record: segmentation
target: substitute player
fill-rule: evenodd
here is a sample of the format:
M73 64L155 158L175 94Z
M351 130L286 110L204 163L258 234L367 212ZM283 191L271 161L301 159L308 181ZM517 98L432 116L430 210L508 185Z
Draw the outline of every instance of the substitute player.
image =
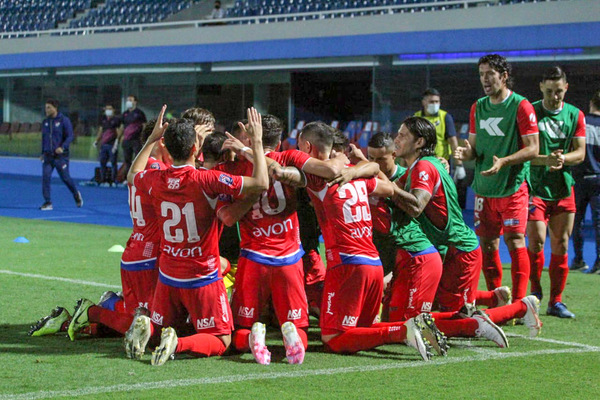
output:
M512 294L513 299L520 299L526 295L530 269L525 240L527 215L528 191L526 180L529 170L529 163L538 153L538 130L535 112L529 101L511 90L511 66L503 56L491 54L480 58L478 64L480 81L486 96L476 101L471 108L469 137L464 146L456 149L455 155L458 160L475 160L475 177L473 188L476 194L474 223L481 242L483 254L483 270L489 291L500 287L502 280L502 268L499 252L499 236L503 235L511 256Z
M126 353L137 360L143 355L147 343L159 327L163 326L160 344L152 356L152 365L163 365L174 353L187 352L199 356L221 355L230 344L232 324L231 312L222 280L218 247L218 223L215 212L218 195L236 195L262 192L268 185L268 177L261 139L262 131L260 114L253 108L248 110L250 125L249 133L256 156L252 177L233 176L223 172L195 169L195 161L201 146L201 140L210 128L204 125L197 134L191 121L181 120L168 124L157 123L154 131L136 158L128 175L128 181L141 191L151 193L159 213L159 223L162 228L162 245L159 261L159 277L151 307L152 323L149 317L142 315L134 319L131 337L126 337ZM141 171L149 155L151 146L164 134L165 144L174 161L173 166L164 171ZM187 337L178 337L172 325L185 321L188 316L197 333ZM161 121L167 106L163 107L158 120Z
M563 318L575 318L574 314L570 312L562 301L562 293L565 287L568 274L568 243L573 227L576 208L575 197L573 188L574 180L571 174L571 166L581 163L585 157L585 136L586 126L585 117L582 111L563 101L569 87L566 75L561 67L555 66L545 73L539 86L544 99L533 103L537 118L540 135L540 153L532 162L530 178L531 195L527 233L529 238L528 249L531 265L531 293L542 299L542 289L540 281L544 263L544 245L549 228L552 254L549 266L550 286L550 296L548 304L547 314Z

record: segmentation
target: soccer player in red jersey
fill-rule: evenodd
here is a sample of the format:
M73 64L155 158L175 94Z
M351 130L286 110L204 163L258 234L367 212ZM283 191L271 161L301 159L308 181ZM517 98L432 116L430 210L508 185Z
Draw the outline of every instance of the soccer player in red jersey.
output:
M528 248L531 265L531 293L542 299L541 275L544 264L544 246L547 228L550 232L551 256L549 267L550 284L551 288L547 314L564 318L576 317L562 302L562 293L566 284L568 272L568 241L573 228L576 208L573 186L575 182L571 174L571 166L581 163L585 159L586 133L585 116L581 110L565 102L564 98L569 86L566 75L560 67L553 67L544 75L539 85L544 99L532 104L537 115L540 137L540 153L532 162L530 178L531 195L527 233L529 239Z
M372 242L372 228L368 197L371 194L387 197L393 193L392 183L374 178L353 180L343 185L331 184L321 178L308 174L307 179L307 188L314 205L325 241L328 268L325 280L320 321L322 340L328 350L338 353L352 353L373 348L388 343L404 343L418 350L423 360L428 360L431 355L422 337L422 330L434 329L433 323L426 325L423 320L428 315L422 314L404 323L373 324L380 308L383 285L383 272L377 251ZM333 128L321 122L308 123L303 129L299 138L299 149L314 157L326 161L330 156L333 139ZM445 339L439 334L435 343L446 352Z
M253 108L248 110L250 128L248 133L252 139L252 146L256 155L252 177L233 176L223 172L208 170L197 170L194 165L204 134L210 129L204 126L198 134L189 120L181 120L163 125L161 120L167 106L163 107L154 131L136 158L128 175L128 181L141 191L149 193L153 197L163 235L159 260L159 276L152 305L151 318L141 315L134 320L131 334L125 344L128 356L138 359L143 355L146 345L152 336L157 337L157 327L163 326L160 344L152 355L152 365L162 365L175 353L187 352L197 356L211 356L223 354L231 342L232 319L225 288L222 281L218 248L218 224L215 212L218 196L260 193L268 187L268 178L262 144L262 131L260 114ZM166 147L173 160L173 166L164 171L143 171L153 143L163 137ZM188 316L197 333L187 337L178 337L172 325L185 321Z
M308 326L307 301L304 285L303 266L302 258L304 251L301 245L296 208L296 193L293 187L274 181L260 197L241 200L248 203L251 208L240 220L241 250L232 301L236 330L233 336L233 345L239 351L251 350L257 362L263 364L270 364L270 353L264 343L265 327L258 319L268 300L272 299L274 310L281 325L288 362L292 364L301 364L308 344L306 330ZM264 115L263 120L263 142L270 169L281 169L281 165L298 165L297 176L302 171L320 174L326 178L332 178L340 171L344 164L342 159L323 161L312 158L305 153L295 150L280 152L274 151L279 147L283 128L281 121L272 115ZM252 163L243 159L234 162L222 163L216 169L238 175L247 174L252 168ZM225 148L230 147L252 158L242 143L231 137ZM218 209L217 215L228 224L235 223L239 219L228 214L226 207Z
M529 163L538 153L538 129L535 111L529 101L511 90L511 67L504 57L496 54L491 54L480 58L478 64L480 81L486 96L476 101L471 108L469 136L462 147L458 147L455 152L455 158L461 161L475 160L475 179L472 186L476 194L475 205L475 223L476 233L480 238L483 255L483 270L489 291L500 287L502 280L502 268L499 252L499 238L502 234L511 256L512 294L513 299L520 299L526 295L530 269L530 265L525 242L525 235L527 219L528 191L526 180L529 169Z

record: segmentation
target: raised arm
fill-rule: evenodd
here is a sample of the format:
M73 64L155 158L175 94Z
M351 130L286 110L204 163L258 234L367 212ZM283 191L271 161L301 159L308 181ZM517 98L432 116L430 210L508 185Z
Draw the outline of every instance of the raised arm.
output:
M129 184L133 184L135 175L145 169L148 159L156 142L162 137L168 126L168 123L163 123L163 117L167 107L164 104L158 117L157 121L151 134L131 165L127 175L127 180Z
M263 191L268 189L269 181L265 156L262 141L262 119L260 113L253 107L248 109L247 113L248 117L248 130L241 124L242 129L246 132L251 141L253 156L253 165L254 163L253 174L251 177L244 176L242 194L262 193Z

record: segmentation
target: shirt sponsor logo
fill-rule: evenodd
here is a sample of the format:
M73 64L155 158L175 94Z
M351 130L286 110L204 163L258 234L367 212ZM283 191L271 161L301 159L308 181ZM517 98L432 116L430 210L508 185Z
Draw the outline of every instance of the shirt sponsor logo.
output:
M505 137L505 133L497 125L504 119L500 117L501 118L489 118L485 120L480 120L480 129L484 130L491 136Z
M253 318L254 316L254 308L252 308L240 306L238 310L238 316L242 317L243 318Z
M426 171L421 171L419 174L419 179L423 181L428 181L429 177Z
M372 237L372 227L370 226L364 226L366 227L355 228L351 228L350 231L351 237L354 238Z
M234 186L233 185L233 178L230 176L226 174L220 174L219 179L218 177L219 182L220 182L230 187Z
M158 325L161 325L162 327L163 323L164 317L156 312L154 310L152 314L151 320Z
M179 189L180 187L180 179L178 178L168 178L168 189Z
M345 315L342 322L342 326L353 327L355 327L357 323L358 317L356 316L351 316Z
M335 296L335 292L330 292L328 293L327 302L327 306L326 313L332 315L334 314L331 311L332 302L332 298Z
M283 223L279 222L271 225L266 228L258 227L254 228L252 232L255 237L257 238L262 236L269 237L273 235L280 235L285 232L293 231L293 224L291 219L287 219L283 221Z
M290 320L297 320L301 319L302 314L301 309L292 309L288 311L288 314L287 319Z
M518 226L520 222L520 220L518 219L507 219L503 221L504 226Z
M215 324L214 317L209 317L211 318L207 318L197 319L197 329L200 330L211 328L215 328Z

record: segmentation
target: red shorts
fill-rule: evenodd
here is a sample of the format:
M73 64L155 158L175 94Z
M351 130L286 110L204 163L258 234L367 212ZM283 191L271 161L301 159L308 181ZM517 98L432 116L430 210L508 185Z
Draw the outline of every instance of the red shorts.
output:
M442 273L442 259L433 246L425 251L416 254L412 254L407 251L399 249L396 256L396 265L393 278L389 286L389 291L386 295L383 303L384 311L390 322L404 321L423 312L430 312Z
M572 189L569 197L554 201L544 200L538 197L531 196L529 204L529 220L534 221L543 221L547 223L552 216L558 215L564 213L576 213L576 207L574 190Z
M232 308L235 312L234 317L235 326L249 328L259 319L260 314L270 297L280 325L290 320L298 328L308 327L308 308L306 295L304 287L304 273L302 259L294 264L285 266L266 266L250 260L244 257L239 257L232 301Z
M328 270L325 278L320 319L321 335L338 334L356 327L368 327L372 325L379 312L383 288L383 271L382 266L347 264L342 264Z
M443 266L443 270L439 286L436 295L436 299L442 312L459 311L465 302L474 303L482 265L482 252L480 247L470 252L464 252L459 250L454 247L450 247L447 252Z
M159 247L157 243L130 240L122 256L121 263L121 280L126 312L131 313L138 307L145 307L150 309L158 276L158 269L156 263Z
M160 326L182 326L188 317L197 333L204 333L218 336L230 334L233 328L233 323L231 317L231 310L228 302L226 290L222 278L203 287L188 289L169 286L158 280L155 291L151 312L152 322Z
M476 234L481 237L492 238L501 236L504 231L509 232L525 233L526 229L529 197L527 185L525 181L514 194L501 198L496 198L484 197L476 195L475 200L474 223Z

